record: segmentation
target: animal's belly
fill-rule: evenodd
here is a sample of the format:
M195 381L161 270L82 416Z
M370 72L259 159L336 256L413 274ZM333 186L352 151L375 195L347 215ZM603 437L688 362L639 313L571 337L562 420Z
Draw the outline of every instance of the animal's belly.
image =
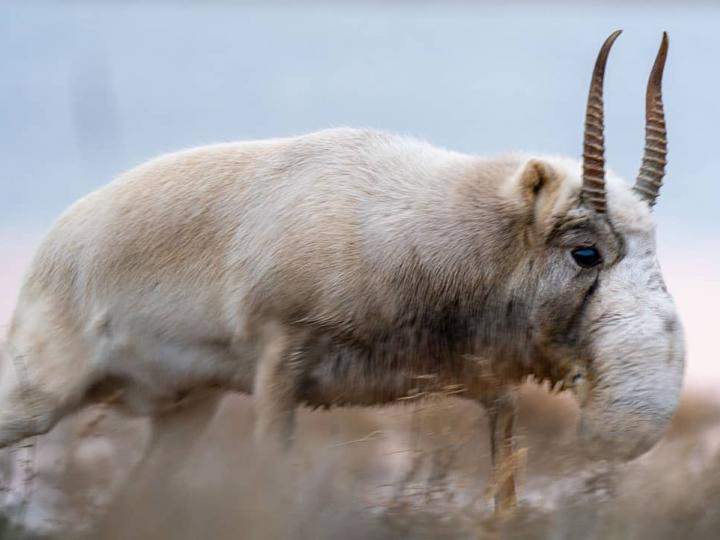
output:
M392 354L378 354L377 350L370 350L343 346L335 344L311 361L299 382L298 400L312 407L353 406L371 406L410 401L431 393L445 393L449 395L462 395L472 388L477 370L461 356L431 357L415 354L411 351Z
M113 329L111 334L95 341L95 352L104 374L95 399L102 399L116 394L132 413L143 415L161 410L184 398L190 391L210 387L246 392L250 391L254 377L256 352L251 344L233 344L232 340L215 337L189 340L181 336L163 336L149 328L142 332L135 327L132 331L118 324Z

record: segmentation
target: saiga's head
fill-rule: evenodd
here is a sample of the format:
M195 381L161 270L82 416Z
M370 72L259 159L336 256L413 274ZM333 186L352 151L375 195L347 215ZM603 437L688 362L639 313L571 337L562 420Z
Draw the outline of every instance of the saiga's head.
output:
M668 42L665 34L647 89L645 153L638 178L633 187L605 171L602 94L604 70L609 49L620 32L615 32L605 43L596 62L588 102L582 171L576 162L560 159L530 159L512 183L515 194L519 191L528 215L527 256L516 279L531 283L532 298L529 303L534 345L542 365L549 366L545 375L575 392L582 407L580 433L585 449L593 455L609 458L630 459L648 450L661 438L677 406L684 370L683 333L674 304L664 285L657 259L651 210L656 202L666 163L666 136L661 94L661 82Z

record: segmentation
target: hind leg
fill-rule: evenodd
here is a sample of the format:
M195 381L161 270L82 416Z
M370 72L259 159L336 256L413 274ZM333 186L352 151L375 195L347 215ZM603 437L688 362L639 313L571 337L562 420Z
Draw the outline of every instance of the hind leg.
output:
M20 366L14 368L14 362L19 361L10 354L3 355L0 371L0 448L10 447L9 461L10 467L8 485L1 486L6 494L2 503L2 509L14 523L23 524L34 486L37 449L34 436L48 432L63 415L66 410L60 396L47 391L33 383L29 377L25 383Z
M208 390L195 392L169 410L156 414L151 418L150 437L145 453L136 466L131 476L137 481L151 476L163 481L169 479L183 466L199 443L204 440L203 435L208 428L217 411L221 396L220 392Z
M264 349L258 361L253 388L253 395L256 409L255 432L255 441L257 445L268 444L282 450L286 450L290 447L294 433L295 423L295 411L297 403L296 373L303 360L301 351L302 337L299 332L279 326L269 327L264 334Z
M61 374L57 374L51 363L45 364L44 359L34 355L32 349L26 354L21 354L13 347L8 345L4 348L0 362L0 448L11 445L31 436L46 433L66 414L78 405L91 379L86 370L69 362Z
M48 296L37 294L28 288L22 291L8 334L7 343L1 348L0 369L0 447L8 446L27 437L47 432L66 414L79 405L95 374L96 368L82 332L74 320L68 316L66 307Z
M49 341L42 348L26 347L23 354L10 342L0 349L0 448L15 446L9 455L11 467L8 486L3 486L7 491L2 504L3 510L10 513L10 518L16 523L23 523L35 477L36 440L33 436L48 432L64 415L80 403L82 394L89 381L88 373L79 366L74 370L70 364L57 378L52 362L45 362L44 352L61 354L54 341Z
M171 500L175 497L184 496L188 488L182 485L182 472L199 447L208 443L205 435L217 411L222 395L216 391L199 391L189 395L186 399L174 407L151 417L149 439L142 456L123 480L119 490L114 494L108 513L102 520L101 531L113 531L118 538L143 538L150 537L157 531L150 531L148 523L141 519L128 522L127 516L142 515L149 501Z
M160 478L168 478L186 462L198 444L203 442L203 434L208 428L217 410L222 396L220 392L212 390L199 390L190 395L171 409L153 416L151 422L151 435L146 452L135 471L142 473L144 469L153 470L153 475L160 473Z

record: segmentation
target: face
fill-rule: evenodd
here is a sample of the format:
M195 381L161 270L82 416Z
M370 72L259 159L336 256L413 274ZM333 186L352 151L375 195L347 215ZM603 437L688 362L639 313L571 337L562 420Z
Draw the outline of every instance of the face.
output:
M537 200L536 240L532 266L537 276L533 318L537 328L535 345L550 378L559 380L576 394L583 411L580 427L581 442L588 454L607 459L631 459L651 448L662 436L677 406L684 370L683 333L673 302L665 287L656 258L654 231L649 207L623 182L614 178L608 180L608 211L601 214L583 205L579 196L579 176L559 165L555 169L556 181L566 187L545 195L549 200Z

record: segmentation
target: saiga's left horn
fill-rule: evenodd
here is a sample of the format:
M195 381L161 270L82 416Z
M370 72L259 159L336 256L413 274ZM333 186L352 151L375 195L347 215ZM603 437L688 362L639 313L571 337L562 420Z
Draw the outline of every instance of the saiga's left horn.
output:
M604 114L603 95L604 77L607 60L611 47L622 31L618 30L612 33L605 41L597 57L592 76L587 103L583 149L583 176L582 199L599 213L604 213L606 209L605 176Z

